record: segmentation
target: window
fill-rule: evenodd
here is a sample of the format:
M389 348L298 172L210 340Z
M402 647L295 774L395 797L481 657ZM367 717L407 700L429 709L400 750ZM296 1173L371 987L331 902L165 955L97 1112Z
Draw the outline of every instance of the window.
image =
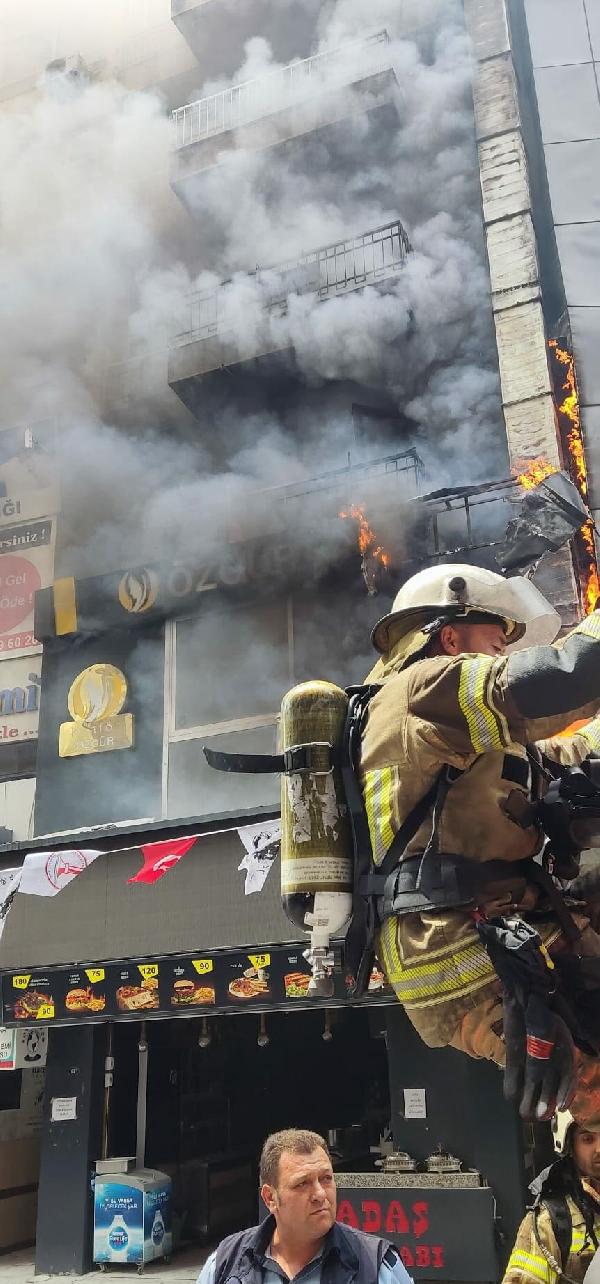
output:
M278 716L282 695L293 683L291 648L291 610L286 599L271 603L213 609L194 618L173 622L169 629L171 683L166 702L167 715L168 762L166 768L166 811L169 816L202 815L279 803L279 780L277 776L221 775L207 766L202 751L202 744L226 751L269 753L276 750Z
M165 744L163 806L168 817L201 816L279 804L279 775L220 774L207 766L202 750L203 745L229 752L276 753L281 697L294 683L320 677L343 686L362 680L375 659L368 640L373 623L382 612L382 604L359 592L330 592L320 595L311 592L273 602L215 609L193 618L170 622L167 637L166 739Z

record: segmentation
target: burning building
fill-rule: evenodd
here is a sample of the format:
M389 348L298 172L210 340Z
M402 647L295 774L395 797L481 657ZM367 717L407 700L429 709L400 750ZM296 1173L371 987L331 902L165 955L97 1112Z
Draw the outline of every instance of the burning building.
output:
M300 936L283 917L268 850L278 812L277 778L221 780L206 768L201 748L273 751L282 692L305 677L358 682L370 666L369 630L404 576L443 556L494 563L527 485L564 469L593 513L596 506L590 280L583 281L578 207L568 228L556 203L566 119L556 117L551 78L573 77L539 41L551 39L533 0L374 0L367 19L360 0L147 0L144 25L117 0L82 7L63 0L50 20L41 0L28 19L13 5L1 77L0 150L6 182L6 334L1 361L4 398L0 439L0 573L24 575L18 620L1 598L3 866L19 879L26 853L44 862L50 893L7 896L0 950L6 1028L49 1027L48 1093L39 1176L38 1270L83 1270L90 1259L88 1177L94 1159L129 1152L171 1173L189 1237L202 1240L253 1214L253 1167L262 1134L294 1120L336 1133L340 1171L361 1167L391 1118L394 1144L423 1162L439 1142L490 1181L430 1182L427 1245L370 1191L364 1195L398 1233L410 1271L421 1278L467 1279L455 1227L469 1214L480 1228L476 1279L495 1279L494 1195L509 1238L521 1210L523 1138L489 1067L462 1068L455 1117L448 1118L444 1086L452 1055L424 1051L377 977L363 1005L348 1004L340 955L335 1001L307 1007ZM567 623L593 604L598 584L592 523L539 574ZM21 1210L32 1236L37 1155L30 1138ZM463 1114L493 1108L501 1132L464 1135ZM50 1101L76 1092L75 1118L52 1120ZM134 1123L147 1069L147 1136ZM410 1086L426 1084L427 1105L410 1116ZM267 877L260 896L243 894L262 860ZM297 1075L294 1108L283 1089L291 1058ZM581 43L581 102L590 88L587 53ZM156 887L135 881L141 863L158 877ZM362 1215L348 1193L348 1219Z

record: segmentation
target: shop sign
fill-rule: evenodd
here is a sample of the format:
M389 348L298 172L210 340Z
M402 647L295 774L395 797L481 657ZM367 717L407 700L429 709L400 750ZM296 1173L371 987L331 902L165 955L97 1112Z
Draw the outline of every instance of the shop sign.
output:
M8 1026L75 1023L97 1020L252 1011L339 1006L351 1001L352 978L344 965L341 945L335 948L334 999L313 999L308 993L311 970L303 955L303 945L244 951L198 952L194 955L84 965L2 975L2 999L4 1019ZM364 1000L368 1004L395 1002L394 992L384 985L382 975L374 970L371 987Z
M0 744L9 740L15 742L37 737L38 733L40 689L40 664L36 657L20 658L0 660Z
M0 498L0 526L22 521L29 521L35 518L48 516L56 514L59 508L58 499L58 494L55 488L49 487L22 491L18 497L12 496L7 496Z
M0 1070L15 1070L39 1067L46 1066L48 1039L48 1031L44 1027L21 1029L0 1027Z
M35 593L52 582L53 573L54 541L54 522L50 519L21 525L0 528L0 653L9 656L16 654L26 654L40 648L34 633L34 615Z
M200 609L206 594L222 591L244 595L257 586L281 577L288 582L298 565L292 549L272 544L258 546L249 544L224 545L211 563L142 566L133 569L85 579L64 578L56 582L52 589L39 595L36 610L36 628L41 638L98 631L99 625L105 630L142 625L153 619L179 616Z
M491 1281L498 1278L498 1264L495 1245L494 1222L495 1215L493 1193L488 1187L474 1188L434 1189L427 1187L369 1187L366 1178L364 1187L345 1188L342 1176L337 1182L338 1199L337 1220L343 1224L385 1237L395 1244L410 1275L416 1279L474 1281ZM468 1252L465 1238L465 1225L469 1228Z
M70 687L67 702L72 721L61 724L59 732L59 757L64 758L133 747L134 729L134 719L131 713L120 713L127 698L128 686L124 674L112 664L97 663L80 672Z

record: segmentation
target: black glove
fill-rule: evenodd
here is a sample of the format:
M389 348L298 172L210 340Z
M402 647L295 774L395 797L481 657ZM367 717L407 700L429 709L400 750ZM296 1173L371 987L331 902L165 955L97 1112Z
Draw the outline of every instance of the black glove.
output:
M521 1117L529 1121L549 1120L557 1110L565 1110L575 1095L577 1077L574 1045L568 1028L562 1019L551 1012L540 996L532 996L524 1012L515 995L504 992L503 1001L503 1021L506 1052L506 1067L504 1077L504 1094L506 1099L518 1104Z
M535 929L520 919L497 918L477 921L478 931L503 987L503 1024L507 1058L503 1092L507 1099L519 1103L521 1117L531 1121L549 1119L556 1109L565 1109L574 1096L576 1081L575 1049L571 1035L563 1018L553 1009L554 969Z

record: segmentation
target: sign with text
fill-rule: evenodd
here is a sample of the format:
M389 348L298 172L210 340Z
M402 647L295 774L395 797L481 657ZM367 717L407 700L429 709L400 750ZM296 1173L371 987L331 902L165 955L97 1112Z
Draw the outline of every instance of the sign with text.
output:
M34 633L34 616L35 594L52 581L53 572L55 523L50 518L21 525L0 528L0 655L28 654L40 647Z
M495 1244L495 1209L493 1193L489 1187L442 1189L423 1187L370 1187L365 1174L365 1185L358 1188L344 1188L342 1177L336 1182L338 1194L338 1221L351 1227L383 1236L396 1245L409 1275L416 1279L491 1282L498 1278L499 1268ZM469 1231L466 1253L465 1229L468 1225Z
M36 656L25 658L19 656L11 659L0 659L0 743L7 741L20 741L37 737L38 731L41 673L41 658Z

